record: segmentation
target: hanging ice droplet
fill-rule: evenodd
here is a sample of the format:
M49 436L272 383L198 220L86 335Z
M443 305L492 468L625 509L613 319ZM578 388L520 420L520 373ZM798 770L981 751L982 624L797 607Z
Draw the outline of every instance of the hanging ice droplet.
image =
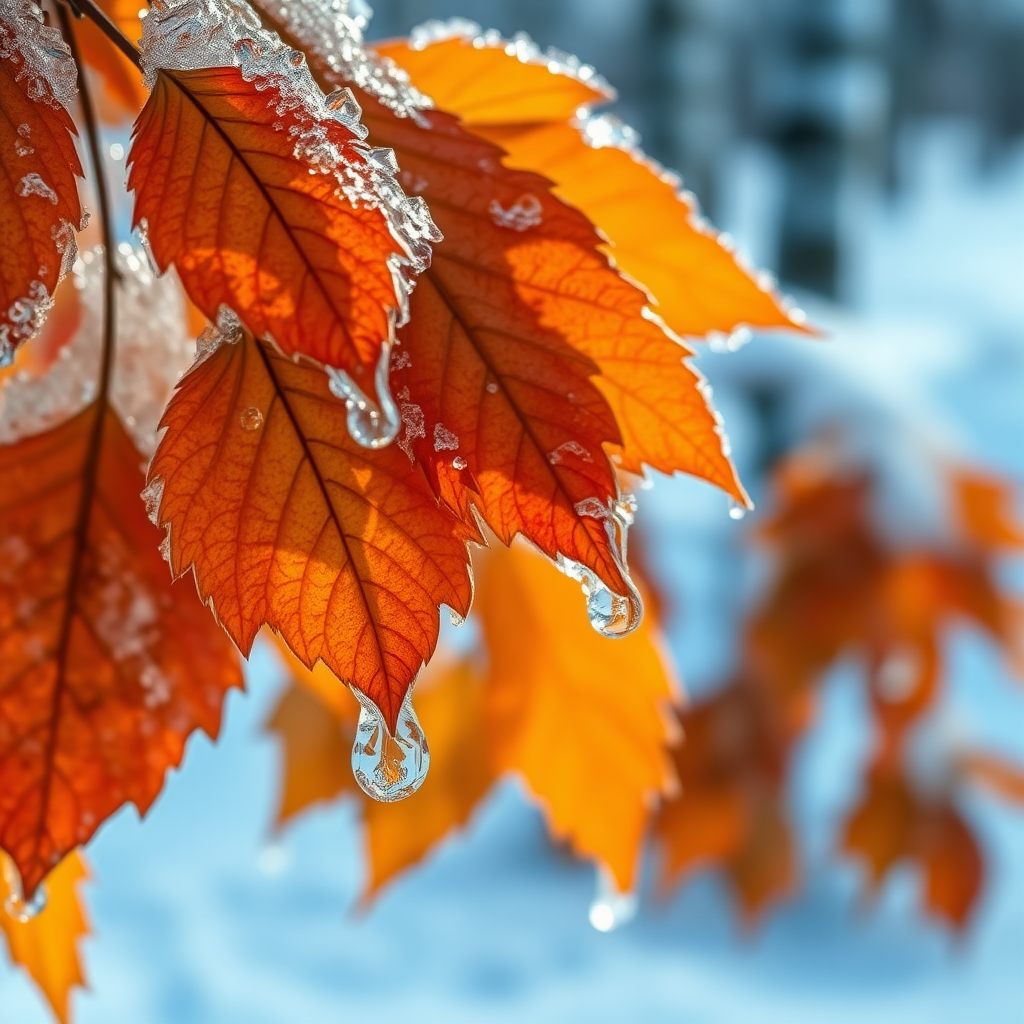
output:
M739 521L745 518L748 510L745 506L735 502L730 505L729 512L729 517L735 521Z
M407 693L399 714L396 733L391 734L380 711L371 699L356 689L352 689L360 704L360 714L352 750L352 768L354 777L362 790L374 800L387 803L400 801L411 795L422 785L429 768L429 751L426 739L411 703L411 690Z
M378 402L374 402L355 383L347 372L328 367L329 387L332 394L346 402L348 430L353 439L364 448L377 449L386 447L396 439L402 425L401 413L390 392L389 384L391 349L394 339L394 317L392 314L389 340L383 344L374 377Z
M47 893L44 885L39 885L31 899L25 900L23 896L23 889L20 875L12 860L4 857L4 877L9 894L4 903L5 910L10 916L19 922L24 924L33 920L45 909L47 902Z
M614 559L627 586L627 594L613 593L592 570L559 554L555 563L560 571L579 582L587 601L588 618L594 629L607 638L619 638L629 635L639 626L643 616L643 603L640 595L630 578L626 559L627 533L634 520L637 501L629 494L617 500L610 500L607 506L595 498L576 504L576 513L603 521L609 538Z
M637 899L635 893L631 892L624 893L619 890L613 876L603 865L599 865L597 870L596 889L594 898L590 906L588 915L590 924L598 931L607 933L633 920L637 910Z

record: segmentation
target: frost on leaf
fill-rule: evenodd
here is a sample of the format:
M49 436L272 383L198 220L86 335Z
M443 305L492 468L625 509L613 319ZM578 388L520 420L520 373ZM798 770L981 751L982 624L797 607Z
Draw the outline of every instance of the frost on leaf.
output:
M83 219L75 180L82 172L72 136L75 130L67 108L74 102L77 78L74 62L59 33L43 24L41 9L32 0L6 0L0 6L0 162L7 173L0 175L0 235L4 242L0 257L0 367L10 363L17 347L40 331L58 282L75 257L74 230Z
M154 277L144 253L123 244L116 256L119 277L115 307L118 342L110 398L140 453L148 456L155 450L159 417L175 386L193 360L197 346L187 333L184 304L179 287L173 276ZM79 326L69 341L62 346L53 365L43 374L22 373L0 385L0 444L10 444L53 427L84 409L96 397L101 356L105 262L100 251L88 250L74 264L71 281L81 310Z
M404 321L415 276L429 265L432 244L440 237L423 202L407 197L397 182L393 154L366 145L359 105L345 88L325 95L309 75L304 56L261 27L257 14L246 3L226 0L186 0L158 7L144 20L143 63L154 92L136 126L129 183L136 193L135 221L148 223L150 244L160 266L174 263L191 298L212 321L222 305L229 306L256 335L272 339L289 354L302 353L346 373L372 375L393 314ZM223 227L230 222L230 243L223 241ZM199 174L204 187L192 189Z
M0 736L0 845L14 859L29 900L44 877L70 850L87 842L102 822L128 801L145 811L159 792L167 769L180 763L187 737L197 728L216 734L225 692L242 683L237 657L204 608L173 585L157 548L160 539L138 499L144 482L138 453L113 410L95 402L54 428L0 448Z

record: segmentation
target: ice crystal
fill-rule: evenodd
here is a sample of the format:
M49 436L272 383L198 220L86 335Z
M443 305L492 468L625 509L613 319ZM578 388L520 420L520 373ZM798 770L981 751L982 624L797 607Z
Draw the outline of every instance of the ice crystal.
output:
M31 99L54 106L61 105L70 110L77 94L77 71L71 54L59 31L45 24L41 7L33 0L0 0L0 59L10 60L17 69L15 79L22 84Z

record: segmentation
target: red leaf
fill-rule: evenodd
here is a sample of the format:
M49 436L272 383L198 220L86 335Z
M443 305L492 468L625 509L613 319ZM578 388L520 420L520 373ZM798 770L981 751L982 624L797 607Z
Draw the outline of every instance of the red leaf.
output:
M203 609L172 585L157 549L159 535L147 521L138 495L143 483L138 454L113 412L94 404L60 426L0 449L0 678L0 844L17 864L27 896L67 852L89 840L101 823L128 801L144 813L160 790L167 769L180 763L187 737L197 726L215 735L225 692L242 683L237 658Z
M295 363L245 332L235 343L225 342L185 376L165 415L166 433L150 467L150 480L162 482L159 523L170 528L171 564L176 577L193 568L203 600L210 600L221 623L246 654L264 623L279 631L306 667L321 659L339 676L371 696L393 730L404 694L436 644L441 602L465 616L472 598L466 542L477 535L437 502L422 474L394 447L371 451L353 442L346 427L345 406L329 392L325 375L319 369Z
M48 65L72 60L58 33L38 23L20 4L0 15L0 151L6 173L0 175L0 311L0 363L6 362L18 345L38 331L61 274L64 260L82 216L75 178L83 174L73 140L75 128L71 117L43 76ZM35 60L49 62L36 67Z
M375 363L389 331L389 310L398 308L390 261L401 253L382 210L367 201L354 202L343 194L338 176L321 169L313 154L302 149L301 139L316 127L349 168L366 169L366 158L352 131L325 111L320 121L294 104L287 107L279 85L270 78L248 82L237 67L159 71L151 97L135 126L128 183L136 194L134 224L147 221L150 246L161 269L173 263L191 300L214 322L222 305L230 307L257 336L272 338L287 354L301 353L330 366L352 372Z

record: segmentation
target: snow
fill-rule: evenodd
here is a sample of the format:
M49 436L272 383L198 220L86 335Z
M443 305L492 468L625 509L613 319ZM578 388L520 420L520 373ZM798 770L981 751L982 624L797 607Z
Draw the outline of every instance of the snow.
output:
M915 877L901 873L873 907L861 906L856 871L831 857L836 824L853 798L868 741L866 713L852 666L841 666L824 691L823 722L800 751L791 794L807 861L803 893L750 935L741 932L720 882L705 876L665 903L645 886L637 919L609 935L587 923L596 873L555 851L515 780L502 785L460 835L363 913L355 904L364 875L360 837L349 805L312 813L278 839L270 835L277 766L275 746L259 733L281 682L270 653L260 649L250 669L250 695L229 697L224 738L216 745L198 737L144 825L126 811L104 829L88 851L97 881L88 890L96 937L83 944L92 991L75 997L79 1024L322 1024L361 1019L469 1022L761 1024L963 1024L1018 1024L1024 1017L1019 955L1024 943L1024 818L983 797L967 808L990 858L990 883L971 932L959 942L917 915ZM964 150L961 130L945 125L919 139L921 177L907 201L871 216L860 261L853 270L855 313L806 301L811 318L829 331L830 341L756 340L739 352L702 357L747 480L772 448L747 399L754 384L782 395L781 442L841 416L875 424L866 452L908 473L923 454L954 453L1024 480L1024 232L1024 151L985 182L960 176L954 156ZM640 498L638 518L658 552L656 566L678 595L670 640L691 692L704 692L728 671L739 607L749 600L757 574L737 540L759 520L731 521L726 496L693 482L660 480ZM971 633L955 633L949 645L951 690L947 712L960 730L1021 759L1024 697L989 644ZM0 1021L35 1024L49 1019L30 983L7 966L0 969ZM919 484L897 492L891 503L909 529L928 519L927 472ZM743 224L727 225L744 240Z

